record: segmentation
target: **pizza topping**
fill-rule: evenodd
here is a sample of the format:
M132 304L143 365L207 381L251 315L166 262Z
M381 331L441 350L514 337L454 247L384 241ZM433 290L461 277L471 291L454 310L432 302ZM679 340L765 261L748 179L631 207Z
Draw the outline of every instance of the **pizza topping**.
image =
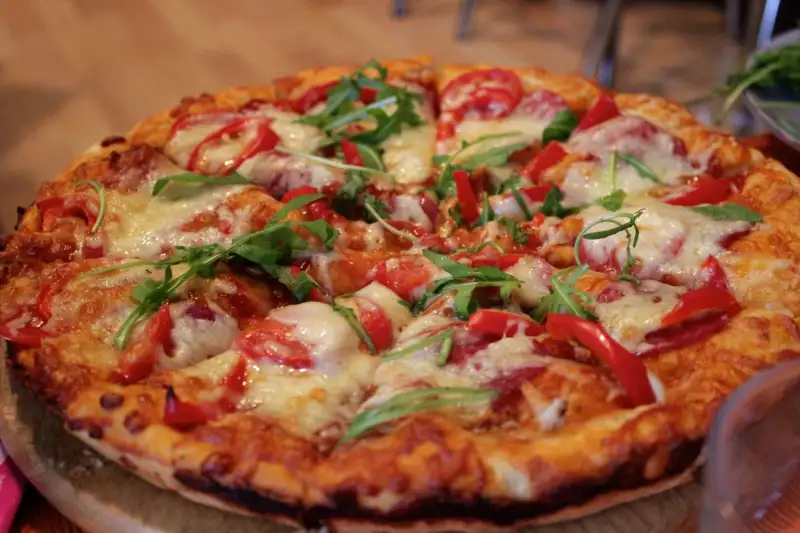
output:
M23 316L4 322L0 322L0 337L10 342L23 347L30 348L38 348L41 344L43 339L49 336L41 328L41 321L36 320L29 316Z
M640 359L628 351L616 341L599 325L574 315L562 314L551 314L547 316L546 331L554 338L558 340L573 339L590 349L593 354L604 362L611 370L624 389L630 401L634 407L655 402L655 396L648 377L646 368Z
M764 219L762 215L744 206L733 203L727 203L720 205L704 205L692 207L692 210L714 220L733 221L742 221L754 223L760 222Z
M556 165L566 157L567 153L559 143L555 142L550 142L543 150L520 171L521 175L529 178L535 183L539 182L544 171Z
M240 167L244 161L253 157L258 154L273 150L281 140L277 133L271 127L272 122L271 118L255 117L248 117L235 120L211 133L196 145L190 155L186 165L188 170L193 171L202 170L225 174ZM235 156L231 157L226 153L219 164L212 167L207 164L206 153L215 151L219 155L219 145L229 143L232 139L249 138L243 146L237 146L238 152ZM226 145L226 152L230 151Z
M210 411L207 407L202 405L183 401L177 395L172 387L168 387L166 393L165 410L164 408L163 420L166 425L175 429L182 431L188 430L203 424L212 418Z
M509 115L521 101L523 89L521 81L515 73L509 70L495 68L483 70L471 70L449 81L442 91L440 98L442 114L445 122L450 121L458 122L465 118L496 119Z
M287 269L277 263L290 259L292 250L306 250L310 245L291 229L299 226L322 240L324 246L330 249L339 233L324 221L304 222L281 222L289 213L306 204L321 199L323 195L298 196L283 206L270 220L264 229L244 235L234 240L230 246L224 248L217 245L182 249L171 258L159 263L164 269L164 279L159 282L153 279L145 279L132 291L132 298L139 303L122 324L114 342L116 347L121 348L125 346L133 328L165 301L173 297L184 284L196 275L211 276L217 263L235 257L249 261L280 281ZM173 278L172 265L186 263L186 270ZM289 276L292 282L296 278Z
M466 224L471 224L477 220L480 214L480 210L477 198L470 182L468 173L463 170L457 170L453 172L453 179L456 187L456 191L461 218Z
M59 219L65 217L73 217L80 218L86 221L87 225L92 228L98 225L100 206L98 202L92 198L83 194L76 193L68 196L54 197L45 198L36 202L36 206L41 214L42 223L41 227L43 231L52 231L55 227Z
M545 297L550 293L550 285L549 281L553 273L553 268L545 261L539 257L531 256L527 256L520 259L513 265L504 271L510 275L520 280L522 284L520 287L512 292L512 301L516 301L521 305L530 308L535 307Z
M153 186L151 194L154 196L158 195L170 182L193 183L200 183L216 185L246 185L250 182L235 171L231 171L227 176L212 176L204 174L191 173L191 172L177 174L158 179Z
M689 209L656 202L628 201L628 208L639 208L644 210L638 220L640 235L636 248L630 253L628 240L624 234L618 233L597 240L584 240L578 244L580 256L595 268L611 267L621 268L631 253L635 264L632 270L639 278L658 279L668 276L690 283L698 274L703 261L710 255L717 256L723 252L725 239L732 235L748 231L751 224L741 221L722 221L712 220ZM592 206L580 212L585 225L604 218L607 213L602 207ZM613 224L605 223L601 227L613 228Z
M570 109L565 109L558 112L552 122L545 129L542 136L542 144L546 146L553 141L566 141L578 125L578 119Z
M347 431L342 437L341 442L348 442L381 425L419 412L450 407L458 407L474 404L484 404L494 398L497 394L495 390L450 387L414 390L397 394L381 405L361 412L355 417Z
M157 368L163 369L183 368L229 349L239 332L236 320L228 315L222 313L208 305L203 305L193 302L170 305L170 313L172 325L169 331L170 338L163 346L168 346L163 357L158 357Z
M690 207L705 204L718 204L728 199L733 191L733 180L721 178L701 177L688 189L666 197L662 200L671 205Z
M405 301L415 301L420 299L426 291L429 284L435 280L448 276L445 272L433 264L429 259L422 255L402 255L398 257L391 258L378 264L373 275L374 279L394 292Z
M310 354L308 346L295 337L293 327L273 318L268 318L263 321L237 339L234 345L235 350L255 361L265 360L296 370L304 370L314 368L315 361Z
M608 121L621 115L621 114L612 97L602 92L598 97L593 107L589 109L579 123L576 128L578 132L590 129L597 125Z
M469 318L468 323L468 327L470 330L496 337L513 336L519 333L529 336L535 336L544 332L544 327L535 322L525 315L494 309L481 309L472 314Z

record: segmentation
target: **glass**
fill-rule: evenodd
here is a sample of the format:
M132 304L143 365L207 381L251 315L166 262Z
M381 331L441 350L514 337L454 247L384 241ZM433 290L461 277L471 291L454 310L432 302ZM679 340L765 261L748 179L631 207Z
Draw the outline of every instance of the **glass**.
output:
M736 391L722 407L713 425L708 442L708 458L705 475L701 524L701 533L784 533L800 531L800 359L781 364L752 378Z

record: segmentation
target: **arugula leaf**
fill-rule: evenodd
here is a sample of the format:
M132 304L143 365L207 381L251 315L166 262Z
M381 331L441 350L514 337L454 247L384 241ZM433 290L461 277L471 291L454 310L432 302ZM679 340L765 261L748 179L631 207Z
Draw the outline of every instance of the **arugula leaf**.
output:
M753 223L757 223L763 221L763 215L742 205L734 203L727 203L719 205L702 205L689 208L698 213L714 220L727 221L743 221Z
M248 179L233 170L228 176L212 176L203 174L188 172L172 175L157 180L154 185L152 191L152 196L158 195L170 182L193 183L199 183L217 185L246 185L250 183Z
M381 405L364 411L354 417L350 426L341 439L340 443L348 442L382 424L408 416L417 412L448 407L453 407L488 402L497 397L499 391L488 389L445 387L447 388L433 388L413 390L401 393L394 396Z
M288 289L299 302L303 302L307 300L308 296L312 289L320 287L316 281L305 271L301 271L297 276L292 275L291 269L284 266L271 267L273 271L269 273Z
M84 185L89 186L95 190L98 196L99 204L98 214L95 222L89 232L91 234L95 233L99 228L104 218L106 207L106 202L105 191L102 185L97 180L80 180L75 183L76 188Z
M633 213L619 213L615 215L601 218L584 227L576 239L574 246L574 256L577 265L582 266L579 252L580 248L580 244L583 239L592 240L599 240L624 231L627 239L626 246L626 258L624 262L620 278L637 284L642 282L629 273L635 264L635 260L632 253L632 248L638 244L638 240L640 236L640 230L637 224L637 220L643 215L645 209L641 209ZM609 229L589 232L590 229L601 224L611 224L614 226ZM620 222L621 219L626 222Z
M489 192L494 195L501 194L508 192L511 192L513 188L518 188L521 184L522 176L518 174L513 174L507 179L503 181Z
M464 170L470 172L481 166L500 166L506 163L508 159L514 152L527 147L524 143L517 143L504 146L492 147L483 152L477 152L460 161L455 161L468 149L487 141L519 135L521 132L506 132L497 134L484 135L471 142L464 142L461 148L451 155L434 156L433 160L434 164L442 167L436 182L431 188L440 198L455 195L455 187L452 176L454 170Z
M523 230L518 222L508 218L504 217L500 217L497 221L505 225L511 236L513 241L518 244L526 244L528 241L528 234Z
M597 200L597 204L603 207L608 211L616 212L620 209L627 195L623 190L619 189Z
M475 269L468 265L454 261L445 255L436 253L429 250L423 250L422 255L437 267L442 269L454 278L464 278L472 276L476 273Z
M384 218L387 214L386 211L387 207L384 203L379 201L371 195L366 195L364 199L364 208L367 214L367 218L381 224L385 230L399 237L415 243L419 241L417 237L409 232L395 228Z
M446 330L416 342L412 344L381 356L381 360L386 361L399 359L414 354L423 349L443 341L453 330Z
M496 250L502 255L506 253L501 246L497 242L490 240L491 241L484 242L478 245L471 247L463 247L456 250L456 253L462 253L475 254L481 251L487 247L492 247Z
M382 150L365 144L358 143L354 143L360 156L362 159L366 168L368 168L380 171L385 171L385 169L382 158Z
M349 170L371 174L379 175L390 178L394 181L394 176L387 172L377 169L342 163L334 160L295 150L283 146L279 146L274 149L275 151L307 159L320 164L344 170Z
M614 152L618 158L624 161L636 170L640 177L647 179L656 183L660 183L660 180L657 175L642 162L631 154L625 154L618 152Z
M463 226L463 219L461 213L461 209L459 204L457 204L448 210L448 213L454 221L457 227Z
M334 301L331 305L334 311L342 316L348 323L368 349L373 354L379 353L373 340L362 323L360 322L355 313L351 308L339 305Z
M568 140L572 132L577 126L579 122L578 119L572 111L568 109L558 112L553 120L544 130L543 134L542 145L545 146L552 141L564 141Z
M352 218L355 214L358 204L358 197L365 189L367 184L363 173L350 170L345 171L345 179L344 184L334 197L332 201L332 206L336 212L348 218Z
M531 220L533 216L529 209L525 200L522 195L518 189L516 184L512 183L510 186L512 196L520 209L521 210L526 221Z
M495 214L492 208L490 203L488 194L484 194L482 200L482 207L480 215L478 219L472 226L473 229L484 226L490 221L494 220Z
M576 213L580 211L580 207L565 208L561 203L564 197L563 194L558 187L553 187L548 191L541 208L541 213L547 216L552 216L562 218Z
M583 306L580 302L590 303L591 299L588 294L574 288L575 282L589 270L589 266L585 264L577 268L565 270L550 277L551 292L545 296L531 313L531 317L539 323L543 323L547 315L553 313L562 313L571 314L589 320L597 320L597 316Z
M448 360L453 347L454 341L454 333L452 329L444 331L445 335L444 339L442 342L440 350L436 360L436 364L441 367L445 366Z

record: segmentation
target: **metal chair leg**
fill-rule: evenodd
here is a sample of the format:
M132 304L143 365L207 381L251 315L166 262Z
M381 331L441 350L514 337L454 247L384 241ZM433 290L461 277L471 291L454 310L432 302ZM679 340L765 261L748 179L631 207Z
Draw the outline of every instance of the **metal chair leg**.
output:
M476 4L476 0L462 0L459 7L459 18L457 30L457 40L465 40L468 36L469 30L471 25L471 21L474 10Z
M625 0L606 0L605 4L600 7L596 21L586 47L581 74L587 77L596 78L599 84L605 88L613 88L618 46L619 33L621 25L621 12Z
M408 15L408 11L407 0L392 0L392 15L397 18L403 18Z

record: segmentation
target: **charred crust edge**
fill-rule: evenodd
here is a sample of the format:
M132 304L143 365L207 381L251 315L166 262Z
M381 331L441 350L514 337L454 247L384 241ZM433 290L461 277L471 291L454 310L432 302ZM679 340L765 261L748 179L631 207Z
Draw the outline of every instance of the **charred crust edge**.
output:
M253 489L229 487L221 484L216 479L188 470L177 470L174 478L189 489L211 495L224 502L256 514L288 517L309 528L322 527L331 519L361 520L375 524L409 524L420 521L429 523L451 519L507 527L522 524L572 506L588 504L595 498L613 491L624 491L644 488L661 480L679 475L689 470L699 457L703 443L701 439L681 442L671 448L668 464L662 476L649 481L644 475L645 467L653 449L642 451L621 465L609 476L583 480L558 488L538 502L496 501L480 498L466 501L452 494L443 494L419 500L410 505L385 514L363 508L352 491L342 491L331 496L334 506L305 509L298 505L283 502L276 498Z

